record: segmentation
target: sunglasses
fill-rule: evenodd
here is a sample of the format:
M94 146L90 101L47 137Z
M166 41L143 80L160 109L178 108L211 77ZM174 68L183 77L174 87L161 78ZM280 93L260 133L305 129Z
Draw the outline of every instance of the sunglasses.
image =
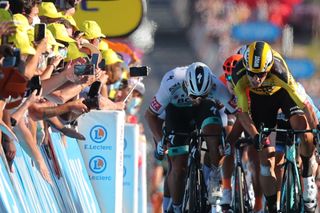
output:
M256 76L261 79L262 78L266 76L267 74L267 72L263 72L259 73L252 72L247 70L247 76L248 74L251 78L252 77Z

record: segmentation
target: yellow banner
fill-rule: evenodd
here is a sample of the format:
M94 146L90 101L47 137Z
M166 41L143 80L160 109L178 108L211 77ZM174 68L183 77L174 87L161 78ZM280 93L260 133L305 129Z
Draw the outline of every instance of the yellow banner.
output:
M84 20L93 20L97 22L100 26L104 34L108 37L118 37L125 36L133 32L139 25L142 19L143 15L143 7L142 0L104 0L96 1L86 0L82 0L80 4L78 5L76 13L74 17L79 26Z

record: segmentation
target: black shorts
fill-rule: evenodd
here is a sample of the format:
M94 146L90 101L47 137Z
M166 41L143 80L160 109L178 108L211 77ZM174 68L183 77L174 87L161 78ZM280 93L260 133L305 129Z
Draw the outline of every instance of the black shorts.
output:
M272 95L260 95L250 92L251 108L251 113L252 119L257 129L258 129L263 122L265 127L272 128L276 126L277 122L277 115L280 108L284 114L286 118L290 118L293 115L300 114L304 114L303 110L297 106L297 105L285 89L282 88L278 91Z
M220 119L219 111L216 107L214 102L206 99L202 101L200 105L192 107L177 107L171 104L168 105L166 109L165 128L165 132L172 132L188 133L193 131L196 127L199 129L208 124L217 124L222 126L221 117ZM188 144L187 137L181 136L173 136L169 137L171 146L180 146Z

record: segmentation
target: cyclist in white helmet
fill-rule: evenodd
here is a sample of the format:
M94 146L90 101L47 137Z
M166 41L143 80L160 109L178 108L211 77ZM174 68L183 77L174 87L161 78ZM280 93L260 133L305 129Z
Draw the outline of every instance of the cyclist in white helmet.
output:
M158 116L165 111L165 130L168 132L174 131L179 132L191 132L196 126L202 130L204 134L222 134L222 123L220 118L218 105L223 105L232 113L236 111L235 107L231 105L233 97L228 90L212 72L208 66L200 62L196 62L186 67L178 67L166 73L162 79L160 87L152 100L149 109L145 112L145 117L153 134L154 139L157 143L156 156L161 158L164 154L166 149L160 142L163 136L162 126L164 122ZM169 160L171 164L171 168L168 175L168 185L172 199L174 212L181 212L182 199L185 185L184 181L187 169L187 158L188 150L176 156L169 156ZM219 162L221 157L218 150L221 137L208 137L206 139L210 157L211 168L211 172L214 173L218 171ZM186 144L186 137L180 136L173 136L168 145L169 147L184 147Z

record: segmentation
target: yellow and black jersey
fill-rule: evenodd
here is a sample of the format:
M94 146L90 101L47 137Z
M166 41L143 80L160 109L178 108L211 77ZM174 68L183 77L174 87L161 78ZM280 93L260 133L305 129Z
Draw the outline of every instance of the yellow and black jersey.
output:
M251 88L249 80L246 74L246 69L242 59L238 62L232 73L232 81L234 85L234 91L237 98L237 102L239 109L243 112L249 112L248 99L246 92L247 87L252 92L261 95L272 95L278 91L282 88L284 88L299 107L304 108L304 103L306 99L305 95L297 93L297 84L289 70L284 60L278 52L273 51L274 63L265 80L260 87L256 88Z

